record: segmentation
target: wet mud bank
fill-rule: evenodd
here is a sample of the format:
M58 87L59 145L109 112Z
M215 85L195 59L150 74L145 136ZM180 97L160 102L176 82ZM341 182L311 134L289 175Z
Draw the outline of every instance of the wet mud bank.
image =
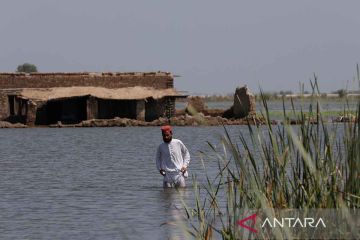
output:
M15 124L8 122L4 121L0 121L0 128L27 128L27 125L26 125L19 123L13 123Z
M141 121L137 120L124 118L104 119L95 119L83 121L77 124L63 124L59 121L57 124L49 125L49 127L112 127L128 127L137 126L141 127L152 126L161 126L167 124L175 126L208 126L231 125L238 125L257 124L255 125L263 124L263 121L255 117L249 117L241 119L228 119L220 117L216 117L206 116L199 114L198 116L194 116L186 115L177 117L173 117L169 119L165 118L160 118L150 122Z

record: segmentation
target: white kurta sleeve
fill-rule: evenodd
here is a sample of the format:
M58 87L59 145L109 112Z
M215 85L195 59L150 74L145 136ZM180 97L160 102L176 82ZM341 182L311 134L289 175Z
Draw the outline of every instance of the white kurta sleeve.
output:
M161 168L161 156L160 145L157 149L156 156L156 166L159 171Z
M184 163L185 166L187 167L189 165L190 161L190 154L188 150L184 144L180 141L181 151Z

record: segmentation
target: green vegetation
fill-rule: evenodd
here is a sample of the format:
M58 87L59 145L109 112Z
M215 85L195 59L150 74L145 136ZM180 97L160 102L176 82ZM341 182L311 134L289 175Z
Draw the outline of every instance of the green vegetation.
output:
M356 115L356 110L345 110L347 111L341 110L331 110L327 111L322 111L321 113L324 120L330 120L337 117L349 115ZM287 114L288 119L301 119L301 115L303 114L305 119L309 120L308 119L311 114L309 111L302 111L304 112L298 111L293 111ZM273 111L269 111L269 115L270 119L277 120L283 119L283 111L277 110L271 110Z
M16 70L16 72L23 72L27 73L38 72L36 65L29 63L25 63L20 65L19 65Z
M271 125L271 118L267 105L266 96L262 93L262 101L264 110L262 114L268 124L264 126L247 125L251 137L246 136L240 131L238 141L232 138L225 127L225 136L221 138L221 146L209 145L217 159L219 169L216 177L212 179L207 175L207 184L201 185L194 178L195 200L195 208L185 205L190 227L187 231L189 235L198 239L213 239L216 234L223 239L241 239L237 222L242 209L262 209L269 216L275 213L270 209L340 209L345 217L349 220L348 210L360 207L360 118L359 109L355 112L357 119L355 123L342 123L338 125L328 124L324 119L324 115L319 109L319 99L314 98L306 114L301 111L295 113L294 106L290 114L296 117L301 124L294 127L287 125ZM290 233L285 231L285 235L278 232L260 238L295 238ZM309 117L317 120L318 124L314 125L304 119ZM288 119L289 115L284 106L282 114L284 119ZM210 156L204 153L203 162L209 161ZM350 228L350 235L358 230ZM312 91L317 89L316 80ZM329 231L338 229L330 227Z
M337 92L338 96L341 98L343 98L347 96L347 91L344 89L339 89Z

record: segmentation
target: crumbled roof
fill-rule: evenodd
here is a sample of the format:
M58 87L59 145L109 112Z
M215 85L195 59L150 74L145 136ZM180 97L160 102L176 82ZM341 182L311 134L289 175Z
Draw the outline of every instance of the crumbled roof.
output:
M134 100L145 99L151 97L155 99L159 99L167 96L180 97L184 97L185 95L178 93L174 88L162 89L156 89L148 87L141 87L137 86L135 87L129 87L125 88L111 89L99 87L67 87L45 88L30 88L22 89L19 95L26 99L41 100L45 101L49 100L85 96L92 96L103 99L123 100Z

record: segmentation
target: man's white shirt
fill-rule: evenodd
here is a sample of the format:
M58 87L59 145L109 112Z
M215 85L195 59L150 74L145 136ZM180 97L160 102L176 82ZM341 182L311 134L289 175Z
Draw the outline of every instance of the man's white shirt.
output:
M173 139L168 143L164 142L160 144L157 150L156 157L156 165L158 170L162 169L166 171L167 172L179 172L183 166L187 167L189 165L190 159L190 155L188 150L181 140L177 139Z

